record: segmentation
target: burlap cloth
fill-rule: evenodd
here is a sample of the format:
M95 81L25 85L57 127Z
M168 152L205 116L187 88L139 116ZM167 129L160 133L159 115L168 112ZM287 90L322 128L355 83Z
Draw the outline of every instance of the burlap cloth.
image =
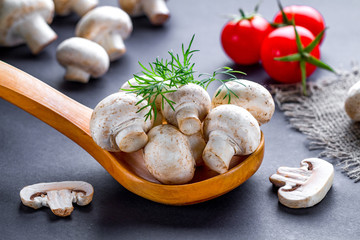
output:
M344 109L344 103L348 89L355 83L360 80L360 72L358 67L353 67L352 71L342 71L335 75L331 75L327 78L316 82L308 84L308 96L303 96L302 93L301 85L272 85L271 89L277 104L289 120L291 125L296 129L305 134L309 140L309 150L321 149L320 157L324 157L341 166L345 174L356 182L360 181L360 123L356 123L350 120Z

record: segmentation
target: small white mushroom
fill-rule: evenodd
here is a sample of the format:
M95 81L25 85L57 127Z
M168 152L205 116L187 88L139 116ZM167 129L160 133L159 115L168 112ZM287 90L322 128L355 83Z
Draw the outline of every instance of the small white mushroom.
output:
M211 100L209 94L201 87L194 84L190 83L177 88L175 92L166 93L165 96L171 101L175 102L177 104L173 104L175 111L174 111L169 104L164 104L164 108L161 109L162 113L165 118L167 122L179 128L181 132L187 135L191 135L196 133L201 130L201 123L206 116L209 112L211 107Z
M107 6L98 7L90 11L83 16L78 23L76 27L76 36L86 38L90 40L94 41L100 44L105 49L109 56L111 61L118 59L126 52L126 48L124 44L123 40L127 39L131 33L133 28L131 20L128 14L119 8L115 7Z
M40 208L43 206L50 207L51 210L55 215L63 217L69 216L72 212L74 208L73 209L72 203L76 203L77 205L82 206L89 204L92 200L94 191L93 187L88 183L81 181L66 181L62 182L40 183L24 187L20 192L20 197L23 204L29 207L36 209Z
M258 83L246 80L236 80L227 82L226 85L230 90L238 96L238 97L231 95L230 103L228 102L228 98L223 98L226 96L227 90L225 87L220 87L216 90L214 95L212 99L212 107L214 108L220 105L227 104L233 104L244 108L250 112L258 121L260 125L267 123L271 118L274 112L275 108L274 101L269 91L264 87Z
M64 16L68 15L72 12L75 12L77 15L82 16L86 14L86 13L94 8L98 5L98 0L53 0L55 5L55 11L57 15Z
M2 0L0 3L0 46L16 46L25 43L27 44L33 54L37 54L48 45L57 39L57 35L49 26L53 19L54 3L48 0Z
M207 144L203 152L203 159L206 165L211 169L219 173L225 173L229 168L230 161L234 155L247 155L252 153L256 150L260 143L261 134L258 122L248 111L241 107L229 104L227 105L221 105L211 110L211 111L207 116L203 123L203 129L205 140L207 140Z
M332 165L326 161L318 158L309 158L301 161L300 168L280 167L275 175L274 173L270 178L270 180L275 186L280 187L278 191L278 195L280 203L290 208L305 208L313 206L320 202L324 198L331 187L333 182L334 173L334 169Z
M134 94L129 94L122 92L117 92L105 98L95 107L90 120L90 129L93 140L102 148L108 151L117 152L121 151L126 152L134 152L144 147L148 141L148 137L146 134L153 125L153 121L148 118L146 121L144 116L150 109L148 106L140 111L140 109L146 106L147 102L140 97L139 97ZM141 103L137 104L140 100L143 100Z
M157 126L162 124L164 120L163 117L162 112L161 114L162 101L160 96L158 96L155 101L156 107L157 108L156 113L157 115L155 120L154 121L154 126ZM131 78L122 85L120 89L119 91L123 91L122 89L132 89L130 86L130 84L137 87L138 83L135 79L136 78ZM140 77L147 77L144 75Z
M206 145L206 143L202 133L200 132L190 135L185 135L187 138L188 139L192 155L196 163L196 166L202 166L204 163L202 157L203 151Z
M360 121L360 81L359 81L351 87L348 91L345 102L345 110L347 114L352 120L356 121Z
M109 63L109 58L105 50L98 44L89 40L82 38L77 37L73 37L62 42L58 47L56 52L56 56L57 60L62 66L66 68L65 79L71 81L77 81L85 83L89 81L90 76L95 77L99 77L105 74L108 70L110 62Z
M168 19L170 16L170 12L165 2L165 0L119 0L120 7L130 15L136 17L136 16L140 16L144 14L149 18L150 22L154 25L161 25L165 23Z
M160 125L153 128L148 132L149 141L144 149L144 161L150 173L161 182L165 184L181 184L189 182L193 178L195 170L195 162L192 156L188 141L184 135L173 126L165 124L166 125Z

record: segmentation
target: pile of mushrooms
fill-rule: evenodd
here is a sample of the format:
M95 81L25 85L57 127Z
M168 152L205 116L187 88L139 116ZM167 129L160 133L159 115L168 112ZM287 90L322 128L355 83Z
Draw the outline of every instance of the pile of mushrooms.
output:
M146 167L153 176L163 184L182 184L190 182L194 175L197 166L203 165L220 174L228 172L231 159L236 155L248 155L254 152L259 145L261 136L260 125L269 121L274 113L275 106L272 96L262 85L246 80L235 80L226 83L228 88L232 90L239 98L232 97L230 103L224 96L223 87L215 92L220 92L211 99L208 93L201 87L191 83L177 87L176 91L165 93L166 98L176 103L172 108L167 104L160 108L161 112L162 122L156 124L148 118L145 122L144 114L149 111L148 102L143 98L140 104L136 103L142 98L134 94L121 91L105 98L95 107L90 122L90 131L95 142L101 147L109 151L115 151L134 152L142 149ZM135 82L131 79L123 85L125 89Z

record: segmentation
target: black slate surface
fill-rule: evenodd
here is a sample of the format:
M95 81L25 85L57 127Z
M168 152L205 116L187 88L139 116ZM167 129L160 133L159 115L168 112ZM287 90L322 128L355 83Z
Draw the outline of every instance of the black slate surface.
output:
M316 156L317 152L308 151L306 138L291 128L282 113L277 109L272 121L262 127L266 142L264 161L257 173L240 187L221 197L201 204L178 207L162 205L142 198L126 190L117 182L84 150L55 130L22 110L0 99L0 239L207 239L360 239L360 229L359 184L354 183L341 173L341 169L337 165L333 187L324 200L315 207L301 210L288 209L279 204L268 178L279 166L284 165L297 167L302 159ZM164 27L152 27L145 18L133 19L134 32L126 42L128 52L121 60L112 63L109 72L100 79L92 79L87 85L63 81L64 69L55 61L55 49L60 42L74 35L74 27L79 18L75 15L68 17L56 17L52 26L60 37L38 56L32 56L25 46L13 48L0 48L0 59L33 75L77 101L92 108L104 97L114 92L135 73L140 70L137 61L145 63L159 56L165 58L169 49L179 50L181 43L190 41L192 34L196 34L194 48L201 50L194 58L198 72L210 72L219 67L227 65L248 72L247 78L266 85L273 82L258 65L247 67L235 66L223 53L219 40L220 32L226 21L223 14L236 13L239 6L251 11L256 2L243 0L239 1L173 0L168 2L172 15L170 20ZM323 14L329 29L322 47L322 59L336 68L350 69L350 61L360 61L360 28L357 23L360 1L333 1L315 0L313 1L284 1L283 5L295 4L308 4L318 9ZM76 207L70 218L55 217L47 207L36 211L22 205L18 194L23 186L40 182L61 181L65 180L82 180L91 183L95 189L94 201L87 207ZM269 21L277 10L276 1L263 1L260 11ZM317 69L310 81L329 76L326 72ZM101 5L117 5L114 1L101 1ZM209 91L214 92L216 85Z

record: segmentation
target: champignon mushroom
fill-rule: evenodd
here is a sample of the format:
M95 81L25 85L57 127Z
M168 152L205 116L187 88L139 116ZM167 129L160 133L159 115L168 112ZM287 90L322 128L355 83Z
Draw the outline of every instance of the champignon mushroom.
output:
M72 203L77 203L77 205L82 206L89 204L92 200L94 191L93 187L88 183L81 181L66 181L62 182L40 183L24 187L20 192L20 195L22 203L27 206L36 209L40 208L43 206L50 207L51 210L55 215L63 217L69 216L72 212L74 208L73 209Z
M165 23L168 19L170 16L170 12L165 2L165 0L119 0L120 7L130 15L135 17L138 16L145 14L153 25L161 25Z
M258 122L248 111L241 107L229 104L227 105L221 105L211 110L203 122L203 130L205 139L207 144L203 152L203 159L205 164L211 169L219 173L224 173L228 170L231 159L235 155L247 155L252 153L256 150L260 143L261 134Z
M191 152L194 159L196 163L196 166L202 166L204 163L202 157L203 151L206 145L203 135L201 132L197 132L197 133L190 135L185 135L187 138L189 142Z
M347 114L352 120L356 121L360 121L360 81L356 83L348 90L348 91L345 102L345 110Z
M98 43L103 47L104 47L109 56L111 61L118 59L126 52L126 48L123 41L128 38L132 31L132 23L130 18L128 14L119 8L115 7L107 6L102 6L94 9L90 11L81 18L76 27L76 36L86 38L90 40L94 41Z
M75 12L77 15L82 16L86 14L86 13L94 8L98 5L98 0L53 0L55 5L55 11L57 15L64 16L68 15L72 12Z
M102 148L108 151L116 152L120 151L127 152L134 152L144 147L148 141L148 137L145 133L149 131L153 124L153 120L147 119L145 122L145 114L151 109L145 105L147 105L147 101L133 94L128 94L124 92L117 92L105 98L95 107L90 120L90 129L93 140ZM142 99L143 101L138 104Z
M89 81L90 76L99 77L106 73L108 70L110 62L109 63L109 58L105 50L98 44L89 40L82 38L77 37L73 37L62 42L58 47L56 52L56 56L57 60L62 66L66 68L65 79L71 81L77 81L85 83Z
M275 175L274 173L270 178L270 180L276 187L280 187L278 191L279 202L290 208L305 208L313 206L318 203L324 198L331 187L333 182L334 173L334 169L332 165L326 161L318 158L309 158L301 161L300 168L280 167Z
M191 135L196 133L201 130L201 123L206 116L209 112L211 107L211 100L209 94L201 87L195 84L189 83L178 88L173 92L166 93L165 97L177 104L173 104L174 111L169 104L164 104L164 108L161 108L162 113L167 122L179 128L181 132L187 135Z
M225 83L228 88L239 97L231 96L230 102L225 97L227 92L226 88L222 86L217 89L212 99L212 107L214 108L220 105L227 104L233 104L244 108L250 112L258 121L260 125L267 123L271 118L274 112L275 108L274 101L269 91L261 85L257 83L251 81L245 80L233 80Z
M159 95L156 99L155 104L157 109L156 112L156 118L154 121L154 122L153 126L157 126L162 124L164 120L161 111L162 105L162 101L160 96ZM130 84L137 87L138 83L135 79L136 78L131 78L131 79L127 81L121 86L120 91L124 91L121 89L132 89L130 86ZM147 77L144 75L140 77Z
M153 128L148 132L149 141L144 149L144 161L150 173L161 182L165 184L181 184L189 182L193 178L195 170L195 162L192 156L188 141L184 135L173 126L165 124L166 125L160 125Z
M53 19L54 5L52 1L46 0L2 0L0 3L0 46L16 46L25 43L27 44L33 54L37 54L48 45L57 39L57 35L49 26Z

